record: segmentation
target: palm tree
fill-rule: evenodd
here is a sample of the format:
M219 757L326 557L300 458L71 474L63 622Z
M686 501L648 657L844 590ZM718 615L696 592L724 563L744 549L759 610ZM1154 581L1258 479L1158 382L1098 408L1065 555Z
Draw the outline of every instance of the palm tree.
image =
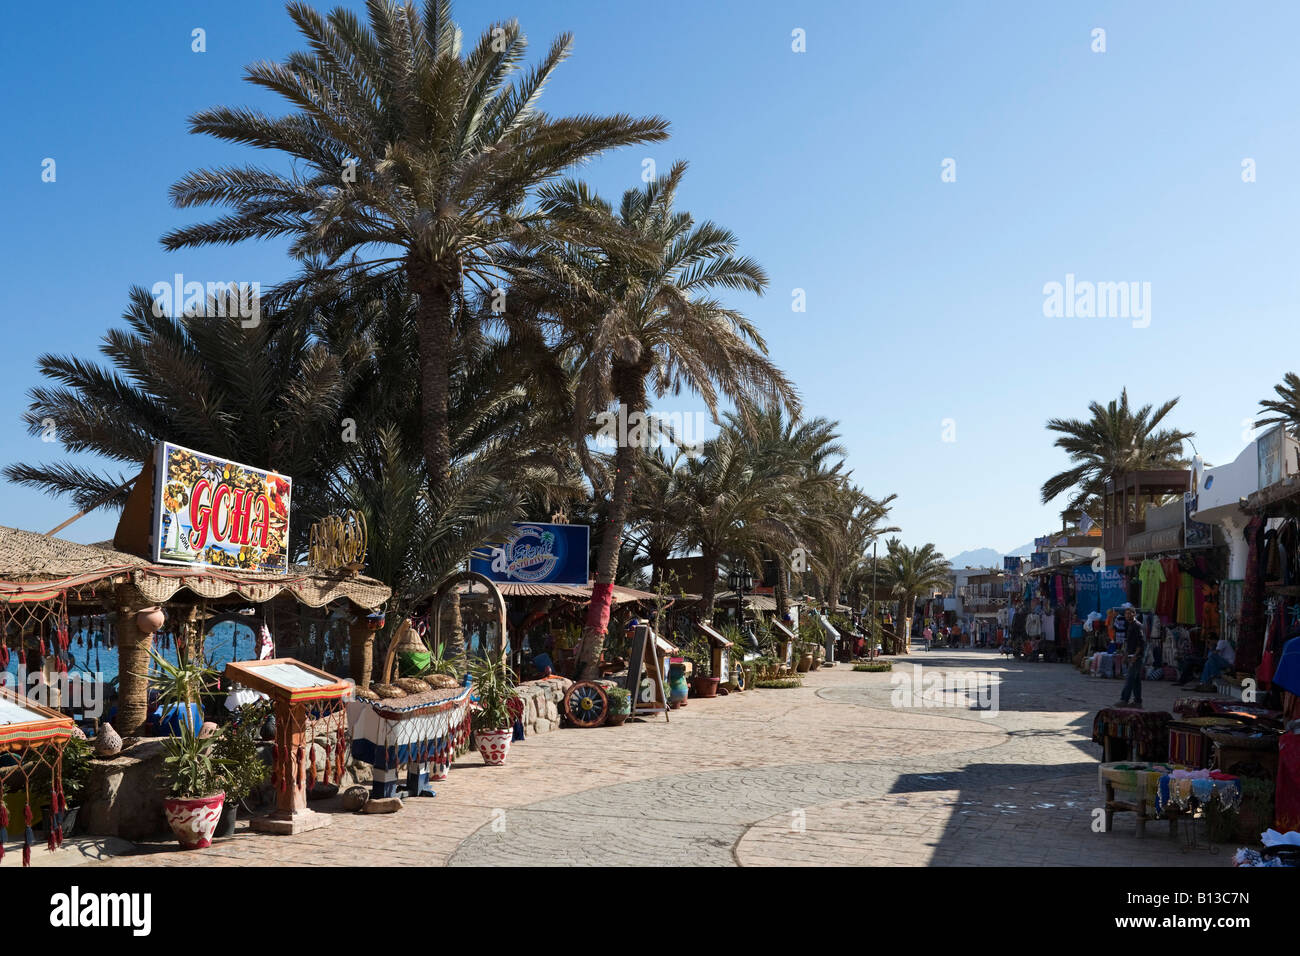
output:
M644 558L651 571L648 587L653 591L662 580L666 562L684 546L684 528L685 500L682 493L686 456L681 450L666 451L662 446L640 457L638 478L634 486L628 518L628 541Z
M310 513L322 496L327 474L321 465L341 452L340 412L356 384L361 354L356 348L334 351L313 332L303 310L264 304L258 324L246 326L238 321L156 314L152 297L141 287L130 289L124 329L109 329L100 350L111 362L110 368L74 357L45 354L38 358L40 373L54 385L34 387L24 420L32 434L40 434L49 420L57 423L56 437L69 453L92 453L126 468L116 474L66 461L43 464L14 463L4 468L6 479L70 498L81 508L124 506L129 484L160 441L165 440L294 477L294 506ZM145 722L150 640L133 626L121 628L121 728L128 733ZM291 555L305 543L307 522L297 522Z
M41 374L56 385L35 387L23 418L31 435L41 434L48 420L57 423L56 438L69 453L92 453L127 467L128 474L113 474L67 462L6 465L5 478L70 498L81 508L103 505L119 508L126 502L125 483L152 454L157 442L166 440L227 459L294 476L294 509L309 509L320 495L328 469L322 466L342 453L344 443L340 426L343 410L360 377L364 348L357 342L336 351L318 336L302 310L263 306L259 323L247 327L235 320L155 314L153 298L143 288L133 287L124 317L128 328L107 330L101 348L111 368L70 356L44 354L37 359ZM305 524L295 524L296 544L305 543Z
M908 653L912 621L918 596L932 593L948 584L949 565L933 544L928 543L920 547L910 548L904 545L896 537L887 541L887 553L881 560L881 569L885 582L899 601L899 614L903 621L902 646L901 653Z
M806 552L818 550L813 544L830 532L833 524L820 504L822 493L835 487L840 480L845 452L837 433L838 423L821 417L806 420L797 415L788 415L779 404L762 408L748 408L744 414L728 414L729 427L764 472L784 475L793 480L790 492L779 500L787 521ZM787 575L788 555L769 551L776 558L777 572L773 595L778 619L783 619L788 611Z
M426 478L434 495L448 478L453 453L449 405L454 307L470 289L490 290L506 284L500 254L509 246L533 246L547 238L592 236L581 223L560 223L525 204L538 186L609 149L665 139L667 126L663 119L586 115L554 119L537 110L542 89L572 46L571 35L559 36L537 66L520 74L526 41L516 20L492 25L466 53L448 0L429 0L421 16L412 4L367 0L368 26L341 6L325 17L302 3L290 3L287 11L311 49L291 54L281 63L261 62L247 68L245 79L286 99L294 111L275 119L255 109L216 107L191 117L190 131L287 155L295 165L290 175L259 167L224 167L194 171L172 186L172 202L181 209L213 204L231 209L225 217L173 230L161 240L168 249L289 236L292 255L363 272L400 272L418 299L419 404Z
M792 498L799 493L800 475L789 468L787 463L776 459L754 459L737 432L728 426L714 439L704 444L704 454L687 462L682 482L683 515L686 546L700 551L707 570L701 604L701 618L706 621L712 618L717 587L717 570L725 557L744 560L757 567L767 552L787 553L800 542L793 518Z
M867 551L873 541L881 535L900 531L897 527L884 525L896 496L892 494L878 501L857 487L842 481L823 495L818 496L818 504L825 517L814 557L814 564L824 574L826 598L833 609L837 605L842 584L847 583L869 563Z
M720 396L744 406L777 402L796 406L794 388L767 355L764 339L750 321L712 296L715 289L762 293L768 279L758 263L735 255L737 237L710 221L697 223L690 214L674 210L675 197L687 165L678 162L666 176L625 192L617 212L580 182L568 181L547 185L540 190L544 214L558 221L596 222L605 236L622 236L624 242L597 246L554 245L516 264L525 301L546 301L560 339L582 356L574 407L576 432L587 432L594 417L613 405L631 421L648 413L650 393L660 397L687 389L699 395L716 422ZM597 491L608 495L607 519L597 555L595 583L578 658L582 674L593 674L603 646L620 548L628 516L641 448L637 442L620 440L614 454L612 483L591 475Z
M1284 374L1283 382L1273 387L1278 396L1277 400L1269 399L1261 400L1260 405L1264 410L1274 414L1266 415L1261 411L1261 416L1256 423L1257 428L1277 424L1283 424L1293 436L1300 438L1300 376L1292 372Z
M1094 401L1089 405L1090 418L1086 420L1052 418L1047 424L1047 429L1058 434L1054 444L1068 453L1072 467L1049 478L1042 486L1041 495L1045 504L1067 492L1073 492L1066 510L1095 510L1095 500L1103 494L1106 481L1117 473L1146 469L1177 468L1184 467L1183 442L1195 436L1193 432L1157 428L1179 401L1177 397L1156 408L1149 404L1133 411L1124 388L1119 399L1104 406Z

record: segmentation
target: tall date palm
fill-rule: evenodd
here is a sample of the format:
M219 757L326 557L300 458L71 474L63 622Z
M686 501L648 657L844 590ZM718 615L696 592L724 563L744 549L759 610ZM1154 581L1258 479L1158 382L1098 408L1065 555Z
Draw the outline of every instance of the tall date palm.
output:
M215 107L191 117L190 131L288 156L294 163L291 174L254 166L204 169L190 173L171 188L177 207L224 206L231 212L213 221L179 228L162 237L168 249L287 236L293 255L374 271L401 270L418 301L422 450L431 491L447 480L452 454L448 406L454 305L471 288L489 290L505 284L498 257L506 246L535 244L545 237L587 235L580 225L557 223L527 204L534 188L608 149L664 139L667 127L663 120L622 115L552 118L537 110L543 87L572 47L568 33L558 37L538 64L524 73L525 38L515 20L491 25L467 52L447 0L429 0L420 13L413 4L367 0L367 25L341 6L325 16L302 3L289 3L287 12L310 46L279 61L248 66L245 79L284 98L293 111L279 118L248 108Z

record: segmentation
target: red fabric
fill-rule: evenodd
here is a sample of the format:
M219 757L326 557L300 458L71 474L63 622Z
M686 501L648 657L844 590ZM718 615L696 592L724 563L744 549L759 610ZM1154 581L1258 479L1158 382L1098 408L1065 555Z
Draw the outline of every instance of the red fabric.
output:
M1300 831L1300 734L1286 733L1279 737L1279 761L1276 783L1274 828L1280 832Z
M592 597L589 606L585 625L600 634L606 633L608 625L612 603L613 583L594 583L592 589Z

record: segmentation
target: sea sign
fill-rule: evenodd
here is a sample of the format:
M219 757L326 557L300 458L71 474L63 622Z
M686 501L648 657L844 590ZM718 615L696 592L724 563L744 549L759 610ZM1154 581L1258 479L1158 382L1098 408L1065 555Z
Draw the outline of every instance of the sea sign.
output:
M510 535L502 546L492 549L490 558L476 557L471 560L471 570L498 582L549 583L585 586L588 582L589 527L585 525L516 522Z
M152 535L153 559L158 562L263 571L286 571L292 479L164 442L159 445L155 462L155 486Z

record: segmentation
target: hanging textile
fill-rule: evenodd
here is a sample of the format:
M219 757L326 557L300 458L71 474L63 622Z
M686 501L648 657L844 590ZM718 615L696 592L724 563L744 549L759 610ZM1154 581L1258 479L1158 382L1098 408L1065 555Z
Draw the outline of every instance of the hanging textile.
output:
M1260 516L1254 516L1248 524L1245 531L1248 553L1246 576L1243 588L1239 628L1236 644L1235 670L1253 673L1258 665L1261 653L1264 629L1264 598L1263 551L1266 520Z

